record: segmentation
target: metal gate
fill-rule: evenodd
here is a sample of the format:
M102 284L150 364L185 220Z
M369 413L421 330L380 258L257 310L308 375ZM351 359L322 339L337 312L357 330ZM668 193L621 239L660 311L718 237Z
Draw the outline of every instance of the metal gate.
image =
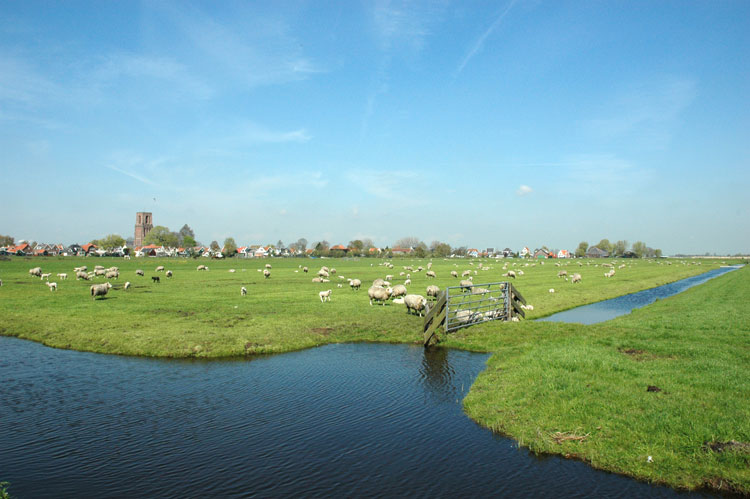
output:
M449 287L441 293L425 318L424 327L425 346L437 340L437 330L442 327L446 334L471 325L496 320L503 320L507 321L518 315L525 317L524 312L520 305L527 303L510 282L495 282L491 283Z

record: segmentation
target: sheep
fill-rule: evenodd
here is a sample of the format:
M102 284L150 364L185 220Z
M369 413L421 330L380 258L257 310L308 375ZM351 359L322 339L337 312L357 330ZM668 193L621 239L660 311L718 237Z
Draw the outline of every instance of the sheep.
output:
M371 307L373 303L373 300L381 302L384 307L386 301L390 298L390 288L387 289L383 287L372 285L368 290L368 295Z
M392 275L386 275L385 280L386 281L392 281L394 276Z
M45 284L47 285L51 292L52 291L57 291L57 283L55 282L46 282Z
M391 296L394 297L405 296L407 293L407 289L405 285L400 284L393 287L392 290Z
M392 300L394 304L403 304L405 303L405 299L402 297L400 298L396 298Z
M433 271L432 270L428 270L425 275L429 278L436 278L436 273Z
M486 294L490 293L490 290L485 288L478 288L474 287L471 289L471 293L474 294Z
M143 270L142 269L138 269L135 271L136 275L141 276L145 276L145 274Z
M406 306L407 313L411 313L412 310L421 317L423 314L423 312L427 313L428 302L426 298L420 295L410 294L404 297L404 302Z
M319 292L319 297L322 302L329 301L330 303L331 299L332 290L328 288L328 290Z
M155 270L157 272L163 272L165 269L165 267L163 266L157 266Z
M326 283L330 282L330 280L325 278L321 278L321 283Z
M567 271L563 270L562 270L558 272L557 277L566 277L567 275Z
M462 309L464 310L458 310L455 314L453 318L456 322L463 324L473 322L476 320L476 314L471 310Z
M40 279L42 280L47 279L47 281L52 274L53 273L43 273L40 275Z
M173 274L171 270L167 270L166 272L166 276L167 278L171 278L173 275Z
M82 267L78 267L74 268L74 272L84 272L88 270L87 267L88 266L80 266Z
M330 270L330 274L332 274L332 275L337 273L337 270L335 268L331 268Z
M124 288L126 290L130 288L131 284L129 281L125 283Z
M35 277L39 277L42 275L41 268L42 267L36 267L29 270L29 275Z
M114 278L116 279L119 278L119 272L115 271L109 271L111 272L106 272L105 277L105 278L109 279Z
M385 280L379 278L374 280L372 286L376 286L385 287Z
M344 286L340 283L338 283L337 286L338 288L342 288Z
M609 271L610 272L604 273L604 276L607 278L611 277L615 275L615 272L614 268Z
M102 268L103 269L95 269L94 274L96 276L105 276L107 272L106 271L106 270Z
M324 280L320 277L314 277L316 278L312 278L312 282L315 283L320 283Z
M243 286L242 285L240 292L241 290L241 296L246 296L247 294L247 289Z
M302 269L304 273L308 273L309 271L308 267L304 266L306 267L302 267L304 268Z
M470 291L470 290L473 286L473 282L470 280L460 280L459 284L463 291Z
M352 290L359 290L361 285L361 280L359 279L350 279L349 282L349 284Z
M228 272L230 273L234 273L237 271L234 269L229 269Z
M576 273L572 275L571 282L574 283L581 282L582 280L582 276L578 273Z
M266 279L270 278L270 272L267 267L263 272L264 278Z
M550 292L551 294L555 293L555 290L552 288L550 288L549 290L549 294Z
M90 287L90 293L94 301L97 296L105 296L112 287L111 283L107 282L102 284L95 284Z
M319 277L328 278L329 276L329 272L322 269L320 270L319 270L317 274Z
M158 276L152 276L152 282L155 283L160 283L160 277Z
M0 287L2 287L2 281L0 278Z
M271 264L265 264L265 269L270 269L272 268Z
M59 279L63 280L67 280L67 273L58 273L57 276Z
M450 274L452 277L457 278L458 278L458 273L455 271L451 271Z
M427 269L430 270L431 270L432 266L432 262L429 262L427 265Z
M427 296L437 298L440 292L440 288L439 287L434 285L429 285L431 286L427 286L426 291Z
M421 266L419 266L416 271L419 272L420 272L425 269Z
M114 271L119 272L119 268L115 266L113 266L111 267L106 269L107 272Z
M94 268L94 271L101 270L105 270L105 268L104 267L100 265L96 265Z
M205 265L202 264L197 267L198 272L199 271L209 271L209 267Z
M516 273L513 271L511 270L502 275L505 277L507 277L511 278L516 279Z
M466 277L470 275L471 273L471 271L470 270L466 270L462 272L462 277Z
M404 285L409 286L407 285L411 285L411 279L407 279L404 281Z
M88 274L84 271L80 271L76 272L76 280L80 280L81 279L85 280L89 280L89 278Z
M131 258L132 257L128 254L127 254L122 257L126 260L130 260Z

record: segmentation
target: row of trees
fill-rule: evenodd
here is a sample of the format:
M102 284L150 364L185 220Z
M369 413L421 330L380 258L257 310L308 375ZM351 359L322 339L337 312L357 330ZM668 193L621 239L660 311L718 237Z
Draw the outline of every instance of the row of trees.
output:
M604 251L608 252L610 256L619 257L623 256L629 250L633 252L638 258L650 258L662 256L662 250L651 248L641 241L635 241L629 249L627 240L619 240L612 244L608 239L603 239L595 246ZM582 241L575 251L575 257L584 257L589 248L588 242Z

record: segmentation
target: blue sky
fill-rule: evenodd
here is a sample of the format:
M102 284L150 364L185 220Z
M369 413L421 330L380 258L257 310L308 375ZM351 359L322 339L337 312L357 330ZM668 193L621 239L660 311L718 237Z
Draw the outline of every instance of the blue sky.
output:
M240 245L327 239L332 245L367 236L383 247L407 235L477 248L539 246L574 249L580 241L640 240L665 252L750 252L750 56L750 1L452 2L432 0L425 2L0 2L0 169L4 207L0 214L0 233L30 240L79 244L111 233L132 236L136 211L152 211L155 223L177 230L187 222L204 243L233 236Z

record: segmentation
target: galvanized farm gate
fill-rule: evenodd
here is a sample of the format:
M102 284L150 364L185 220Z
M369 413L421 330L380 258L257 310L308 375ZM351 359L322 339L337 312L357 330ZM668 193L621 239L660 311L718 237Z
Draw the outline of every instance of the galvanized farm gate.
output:
M525 300L510 282L496 282L492 283L448 287L439 295L426 316L424 322L424 346L439 342L438 330L442 328L442 332L446 334L468 326L493 320L510 320L516 316L526 317L520 304L527 304Z

